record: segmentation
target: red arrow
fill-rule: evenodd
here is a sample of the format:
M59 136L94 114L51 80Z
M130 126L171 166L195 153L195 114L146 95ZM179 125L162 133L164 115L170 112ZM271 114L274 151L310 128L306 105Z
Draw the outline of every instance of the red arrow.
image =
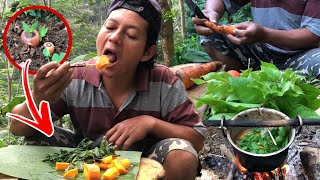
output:
M22 70L22 74L23 84L24 93L27 99L26 103L29 110L34 120L31 120L27 118L17 114L9 113L6 114L7 116L17 120L37 130L42 133L48 137L52 136L54 132L53 123L52 124L51 114L49 102L45 101L41 101L39 106L40 112L39 112L33 99L29 84L28 71L31 60L29 58Z

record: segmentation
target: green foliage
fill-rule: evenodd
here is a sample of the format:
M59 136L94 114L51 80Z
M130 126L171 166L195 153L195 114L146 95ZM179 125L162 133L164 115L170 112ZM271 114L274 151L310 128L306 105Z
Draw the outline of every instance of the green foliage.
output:
M180 64L183 64L188 63L188 60L184 58L184 56L190 48L191 49L197 50L199 51L203 51L201 45L200 47L199 39L198 35L194 36L189 37L191 38L185 39L175 40L175 47L174 58L172 62L171 63L172 66Z
M56 62L60 63L61 61L64 57L66 53L62 52L60 54L54 53L52 56L51 60ZM50 59L49 56L50 58L50 53L48 49L49 48L44 48L43 52L44 56L45 56L49 59Z
M50 53L48 49L49 48L44 48L43 51L43 55L48 58L49 56L50 58Z
M22 25L25 32L27 32L29 37L32 37L32 34L35 29L36 31L36 29L38 25L38 21L36 20L31 26L30 28L24 21L22 21Z
M7 129L3 129L2 131L0 128L0 148L3 147L7 147L9 145L22 145L23 143L23 137L21 137L15 136L10 133L9 133Z
M283 148L287 145L289 141L289 137L288 137L290 129L289 127L277 127L275 128L254 128L252 129L243 136L240 139L238 146L241 149L245 151L257 154L265 154L274 152L279 150ZM272 138L275 139L276 144L275 145L272 139ZM268 133L268 129L270 131L271 135Z
M205 84L207 90L203 96L197 99L197 108L207 103L209 106L211 111L209 115L210 119L220 119L224 114L229 118L242 111L250 108L261 107L265 107L275 109L284 113L291 118L295 118L298 114L305 118L319 118L315 111L320 107L320 90L309 84L307 84L305 78L296 74L298 73L291 70L293 69L288 69L283 72L279 71L273 64L262 62L261 71L253 71L249 69L243 72L240 77L232 77L228 72L213 72L206 75L199 79L194 80L196 84Z
M48 28L46 27L41 27L39 31L40 41L42 41L42 39L46 34L48 30Z
M220 20L223 24L234 24L242 22L251 21L253 20L251 13L251 5L249 2L248 4L239 9L239 11L231 16L229 16L226 12L224 15Z
M41 18L41 12L39 11L31 10L27 10L29 11L25 11L24 13L27 17L28 15L32 17L33 17L33 19L37 20Z
M8 112L12 112L10 111L17 105L25 101L25 96L15 96L8 104L2 107L1 108L1 114L4 114Z
M81 165L84 163L92 163L96 160L102 159L103 157L111 155L115 155L115 151L113 145L108 143L103 137L100 146L98 143L98 147L94 147L96 143L87 138L84 138L75 149L71 150L60 150L60 153L48 154L44 160L42 161L47 162L53 162L51 163L60 162L67 162L71 163L78 164L81 166L79 167L80 171L83 169Z
M54 53L52 56L52 61L54 61L60 63L61 61L64 57L66 53L62 52L60 54Z

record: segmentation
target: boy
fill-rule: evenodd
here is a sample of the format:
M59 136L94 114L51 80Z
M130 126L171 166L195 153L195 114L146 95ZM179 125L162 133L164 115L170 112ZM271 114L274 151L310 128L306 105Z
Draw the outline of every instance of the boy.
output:
M69 62L59 65L55 63L49 63L40 68L34 79L33 97L38 105L41 100L46 100L50 102L52 113L52 118L56 120L69 113L75 132L75 136L66 132L60 128L56 128L54 137L48 138L49 145L59 145L74 146L79 139L86 137L95 140L102 136L115 144L122 150L139 150L143 152L143 156L154 159L162 163L166 172L165 179L195 179L197 164L197 151L202 150L204 129L199 116L192 103L188 98L181 81L164 66L153 64L153 58L156 53L156 43L161 25L161 8L155 0L128 1L116 0L110 5L107 15L107 19L96 38L97 55L107 55L111 64L99 71L92 67L76 68L70 68ZM34 138L38 132L20 122L12 120L10 126L11 132L16 135L25 136L30 139ZM19 114L31 118L27 106L23 103L14 108L13 113ZM96 62L97 57L86 62L91 64Z

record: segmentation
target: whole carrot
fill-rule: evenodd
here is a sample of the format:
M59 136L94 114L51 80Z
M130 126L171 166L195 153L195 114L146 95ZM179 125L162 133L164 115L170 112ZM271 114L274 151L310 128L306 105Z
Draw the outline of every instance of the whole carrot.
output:
M231 25L232 26L222 25L218 25L215 23L209 21L205 21L204 24L213 31L224 34L230 34L235 35L235 34L234 30L237 29L235 26Z
M183 83L185 87L185 89L189 89L190 88L195 84L191 79L192 78L199 78L204 75L210 72L214 71L218 69L222 66L222 63L218 61L215 61L207 63L194 65L181 68L176 71L176 75L180 78Z

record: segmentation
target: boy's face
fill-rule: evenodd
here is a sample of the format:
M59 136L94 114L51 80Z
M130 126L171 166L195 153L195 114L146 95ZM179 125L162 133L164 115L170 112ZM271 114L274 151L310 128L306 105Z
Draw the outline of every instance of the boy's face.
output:
M138 14L130 10L125 9L117 9L111 12L105 23L101 29L97 37L96 44L98 56L103 54L107 55L111 64L106 68L100 71L103 75L108 77L128 75L132 74L132 72L135 72L137 66L140 61L145 61L150 59L145 57L145 47L147 39L147 29L148 25L146 21Z

